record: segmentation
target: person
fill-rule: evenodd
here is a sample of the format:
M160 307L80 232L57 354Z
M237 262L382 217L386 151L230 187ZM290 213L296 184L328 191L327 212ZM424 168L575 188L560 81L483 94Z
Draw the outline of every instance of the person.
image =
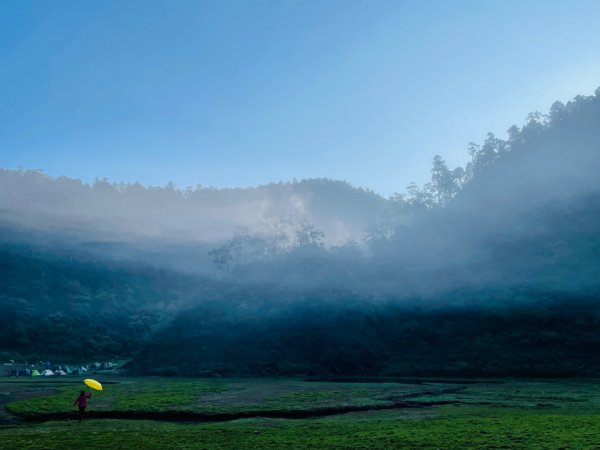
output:
M91 393L86 393L85 391L81 391L79 395L76 399L73 404L73 406L78 405L78 408L79 412L78 414L79 420L80 423L84 417L86 406L87 408L87 399L91 399Z

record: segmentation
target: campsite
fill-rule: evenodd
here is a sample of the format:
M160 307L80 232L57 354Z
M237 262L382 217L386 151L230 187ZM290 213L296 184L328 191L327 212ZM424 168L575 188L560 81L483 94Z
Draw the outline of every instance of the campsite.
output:
M88 418L81 423L75 421L71 403L80 388L81 380L66 378L0 379L0 401L5 409L0 415L0 449L74 448L83 449L113 448L186 449L206 448L267 449L408 448L431 449L500 448L589 449L597 447L596 436L600 435L600 383L590 379L501 379L411 379L344 381L309 381L293 378L282 379L250 378L243 379L134 377L107 374L102 380L106 390L93 394Z
M88 372L108 370L112 370L117 369L119 365L112 362L101 362L86 363L71 365L47 362L40 361L34 364L26 363L28 362L16 363L12 360L9 362L0 362L0 374L4 371L3 375L11 377L48 377L78 375L82 375Z

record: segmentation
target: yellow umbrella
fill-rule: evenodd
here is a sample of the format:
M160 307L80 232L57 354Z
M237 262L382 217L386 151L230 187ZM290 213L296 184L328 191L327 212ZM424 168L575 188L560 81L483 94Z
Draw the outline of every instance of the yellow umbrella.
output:
M101 384L97 381L92 379L85 379L84 381L84 385L85 384L93 389L101 391L103 389Z

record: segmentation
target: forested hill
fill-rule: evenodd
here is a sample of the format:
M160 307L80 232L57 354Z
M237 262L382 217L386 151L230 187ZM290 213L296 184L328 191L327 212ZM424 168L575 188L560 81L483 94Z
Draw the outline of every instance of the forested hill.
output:
M391 210L372 238L376 254L394 268L391 272L414 281L419 285L428 284L443 289L468 286L497 287L526 284L546 289L583 292L596 286L599 274L600 225L600 90L595 96L579 97L565 105L557 102L552 107L548 115L531 114L522 128L512 126L505 141L490 134L482 145L471 144L471 160L464 170L450 171L440 159L435 160L430 184L392 199Z
M381 214L387 200L372 191L354 187L345 182L326 179L314 179L275 183L249 188L215 188L199 186L180 189L171 184L163 187L143 186L138 183L112 183L105 179L87 185L80 180L65 177L53 178L40 171L24 170L4 170L0 168L0 211L2 215L1 226L10 225L39 233L49 233L56 237L67 236L80 242L107 242L169 244L213 244L226 239L241 229L257 233L269 233L288 220L303 220L311 223L325 232L327 242L333 244L343 242L349 238L360 239L367 225Z
M0 347L30 354L38 348L46 352L58 351L61 342L78 342L69 332L51 333L50 314L83 321L57 329L77 330L80 322L98 326L97 353L136 356L130 368L138 373L209 374L294 374L333 375L369 374L552 375L600 375L600 302L600 100L600 93L553 105L548 115L531 114L523 126L510 128L507 140L490 135L481 145L470 145L471 160L465 168L449 169L441 157L435 157L429 184L413 186L385 201L367 191L356 191L341 183L322 182L325 192L335 185L348 194L346 205L333 206L341 197L315 193L312 202L328 214L359 214L363 219L381 208L381 213L368 225L363 248L352 240L341 245L325 245L323 231L306 219L282 220L269 229L236 231L224 228L221 240L203 251L213 264L210 276L189 276L132 263L111 263L94 259L94 255L46 248L41 256L9 242L2 250L2 307L17 331L0 334ZM48 211L49 225L63 216L74 230L80 229L66 210ZM159 216L148 216L141 224L147 231L162 225ZM174 204L187 204L184 194L158 190L159 196L175 195ZM252 202L230 210L242 217L257 205ZM106 199L122 199L114 185ZM8 177L44 176L11 172ZM170 200L162 199L168 221ZM43 205L37 204L30 217L37 217ZM93 196L98 187L80 187ZM303 183L280 187L298 189ZM154 246L158 258L162 247Z
M511 127L507 141L490 134L482 145L471 145L471 161L465 168L449 169L441 158L435 157L431 182L422 187L411 185L406 193L395 195L381 220L373 225L368 236L371 253L362 266L326 261L326 253L312 252L292 251L276 265L264 263L282 279L291 271L312 279L321 271L322 287L303 294L281 309L281 293L271 296L263 291L258 301L254 293L246 299L199 305L181 314L140 353L132 365L136 370L181 373L300 373L346 375L354 374L559 375L599 375L600 332L597 325L600 314L600 143L600 91L593 97L579 97L565 105L556 102L547 116L532 113L523 127ZM254 267L237 269L239 274L258 270Z
M27 245L0 242L0 315L2 322L0 329L0 360L22 356L35 360L59 357L69 359L111 357L118 355L131 355L149 336L165 315L172 313L175 306L181 307L186 298L183 294L199 281L190 284L184 277L148 269L76 259L69 255L49 252Z

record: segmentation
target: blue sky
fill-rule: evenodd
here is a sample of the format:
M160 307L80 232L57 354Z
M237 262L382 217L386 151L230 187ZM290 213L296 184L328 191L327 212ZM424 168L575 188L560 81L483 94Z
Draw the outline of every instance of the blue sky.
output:
M411 181L423 182L428 178L431 159L438 152L452 165L466 163L468 141L481 141L489 130L503 136L506 129L534 110L546 111L553 101L591 94L600 84L600 1L379 1L375 0L267 1L50 1L0 1L0 167L40 169L53 176L65 175L91 181L95 178L150 184L245 186L295 178L324 177L343 179L386 195L402 190Z

